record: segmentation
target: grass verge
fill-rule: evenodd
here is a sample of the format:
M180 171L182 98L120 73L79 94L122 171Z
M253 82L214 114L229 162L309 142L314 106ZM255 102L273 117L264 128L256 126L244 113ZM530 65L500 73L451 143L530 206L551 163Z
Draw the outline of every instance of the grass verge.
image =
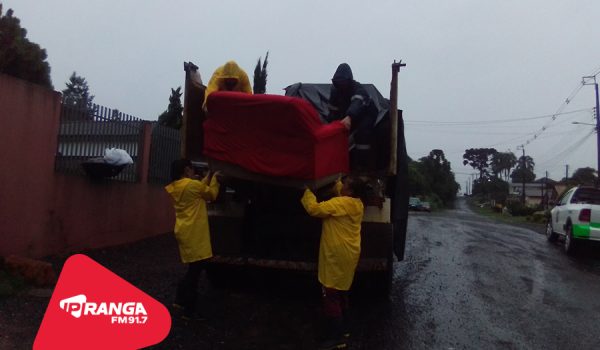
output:
M539 223L528 220L526 216L516 216L506 215L495 211L488 207L481 207L472 200L468 200L468 204L470 209L474 212L480 215L488 218L492 220L506 224L522 227L528 228L538 232L543 232L545 225L544 223Z

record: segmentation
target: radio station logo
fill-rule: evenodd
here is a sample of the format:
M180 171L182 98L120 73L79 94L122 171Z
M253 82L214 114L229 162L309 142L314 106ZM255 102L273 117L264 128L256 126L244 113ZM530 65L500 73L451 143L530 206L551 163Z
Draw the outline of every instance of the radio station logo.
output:
M138 349L159 343L168 335L171 325L171 317L166 307L142 291L85 255L77 254L68 259L63 268L34 343L34 349Z
M148 314L141 302L120 302L116 303L112 302L102 302L98 303L92 302L87 302L87 297L83 294L64 299L59 302L59 307L76 318L80 318L82 315L87 316L110 316L111 323L126 324L143 324L147 322L148 318Z

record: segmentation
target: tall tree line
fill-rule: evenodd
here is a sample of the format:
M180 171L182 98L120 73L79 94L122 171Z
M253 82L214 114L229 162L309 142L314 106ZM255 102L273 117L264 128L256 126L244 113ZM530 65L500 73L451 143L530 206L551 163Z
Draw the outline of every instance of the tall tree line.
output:
M511 152L499 152L493 148L473 148L465 150L463 157L463 165L469 165L479 172L479 177L473 183L473 188L472 193L476 195L479 194L489 196L497 200L504 200L508 196L509 188L508 184L509 178L513 183L532 182L535 180L536 176L534 172L535 162L530 156L525 155L518 158Z
M446 158L444 152L438 149L433 149L428 156L420 158L418 161L409 160L409 192L414 196L420 196L433 198L440 201L442 205L449 205L456 199L456 195L461 186L456 182L454 174L451 170L451 164Z

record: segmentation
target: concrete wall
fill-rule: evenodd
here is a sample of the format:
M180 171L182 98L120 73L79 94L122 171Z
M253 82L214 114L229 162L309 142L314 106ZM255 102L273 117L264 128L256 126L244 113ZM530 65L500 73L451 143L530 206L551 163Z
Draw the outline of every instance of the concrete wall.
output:
M60 112L60 94L33 84L0 74L0 211L0 255L16 254L35 258L52 254L73 252L81 250L131 242L144 238L171 231L174 223L174 213L169 199L162 186L147 184L148 159L140 159L141 184L110 182L94 183L83 177L70 176L54 173L54 159L57 148L57 136ZM148 151L143 155L148 158Z

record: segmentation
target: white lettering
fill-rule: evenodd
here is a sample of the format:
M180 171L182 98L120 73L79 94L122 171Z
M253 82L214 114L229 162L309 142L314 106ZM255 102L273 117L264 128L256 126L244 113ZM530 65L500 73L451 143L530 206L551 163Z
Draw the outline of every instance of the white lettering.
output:
M82 307L86 302L86 296L82 294L73 297L61 300L59 303L60 308L66 311L66 312L70 312L73 317L78 318L82 315Z
M129 303L125 303L123 309L123 314L128 315L134 315L135 311L135 303L131 302L127 302Z
M100 315L109 316L116 316L111 318L111 323L127 323L127 317L119 317L124 315L135 316L148 315L146 310L142 303L136 302L115 303L111 302L110 303L102 302L100 303L88 302L85 295L81 294L73 297L64 299L59 302L60 308L71 314L73 317L78 318L82 315L89 315L96 316Z
M100 303L98 308L96 312L96 315L100 315L100 314L104 315L108 315L108 311L106 303Z
M136 309L135 314L138 315L147 315L147 313L142 303L136 303Z
M121 312L122 308L122 304L120 303L110 303L109 308L109 314L114 315L114 314L119 315L123 312Z
M85 303L83 314L86 315L93 314L91 315L96 315L97 304L96 303L88 302L89 303Z

